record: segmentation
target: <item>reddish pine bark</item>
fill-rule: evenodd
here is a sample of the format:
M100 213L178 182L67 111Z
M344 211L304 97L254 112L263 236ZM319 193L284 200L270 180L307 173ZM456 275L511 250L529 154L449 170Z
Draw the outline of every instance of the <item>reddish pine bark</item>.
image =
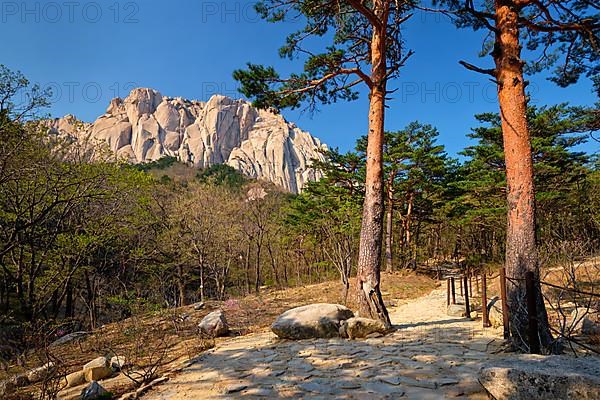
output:
M369 125L366 166L365 194L360 239L357 280L357 294L361 314L366 314L383 322L387 327L391 329L391 322L380 292L380 273L382 250L383 216L384 212L383 155L385 103L386 87L386 58L385 54L386 46L386 12L381 2L375 2L375 11L382 23L380 27L373 27L371 46L372 73L371 77L372 83L370 94Z
M528 350L527 317L524 280L526 272L531 271L539 278L539 266L537 254L535 232L535 197L533 177L533 166L530 139L526 113L527 101L524 88L525 84L523 77L523 63L520 56L521 50L519 41L518 12L516 2L509 0L495 0L496 20L496 46L493 54L496 65L496 74L503 136L506 170L508 216L507 214L506 266L507 276L519 280L517 284L509 282L507 284L511 334L513 343L517 348ZM537 288L538 296L537 301L539 336L542 347L549 351L552 341L545 308L538 283Z

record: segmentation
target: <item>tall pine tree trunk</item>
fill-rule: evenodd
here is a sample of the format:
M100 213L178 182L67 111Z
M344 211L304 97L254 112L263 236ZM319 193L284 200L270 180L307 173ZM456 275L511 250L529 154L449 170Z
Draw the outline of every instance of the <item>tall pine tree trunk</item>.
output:
M514 2L510 0L496 0L496 45L493 55L495 59L504 146L507 184L507 200L508 206L506 248L506 269L508 277L518 279L517 283L507 282L508 300L510 316L510 327L513 344L524 351L529 349L527 331L528 325L524 278L528 271L533 271L536 278L540 278L535 236L535 198L533 178L533 165L526 111L527 103L523 73L523 63L520 57L521 48L519 43L518 12ZM537 313L540 341L542 348L549 352L552 341L545 307L538 282L537 287Z
M384 22L381 27L374 27L371 44L372 78L372 85L370 93L369 126L367 150L365 192L359 250L357 281L358 299L361 314L367 313L372 317L381 320L387 327L391 328L391 322L380 292L380 273L382 250L383 217L384 211L383 156L385 99L386 91L386 64L385 49L386 27ZM380 18L383 22L388 18Z
M386 272L393 272L393 205L394 198L393 191L393 178L395 175L395 171L390 171L390 179L388 180L387 193L387 204L386 215L385 244L385 250Z

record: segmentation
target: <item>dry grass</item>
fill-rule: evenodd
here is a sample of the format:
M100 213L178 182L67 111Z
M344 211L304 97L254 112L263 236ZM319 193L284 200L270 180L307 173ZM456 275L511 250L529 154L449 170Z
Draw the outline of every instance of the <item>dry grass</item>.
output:
M546 298L549 321L554 328L565 336L576 336L578 341L582 341L596 351L600 353L600 337L594 335L581 337L575 329L575 322L580 321L585 317L598 322L598 316L597 312L600 308L600 267L600 257L595 257L582 260L570 259L559 265L553 266L543 271L541 280L568 290L564 290L559 288L541 285ZM573 314L578 315L574 321ZM595 293L595 296L585 293Z
M177 369L185 362L227 338L212 340L203 339L197 333L196 326L202 318L212 311L223 308L231 328L231 335L242 335L267 330L278 314L290 308L318 302L342 303L342 286L337 280L318 284L280 290L266 289L259 294L221 302L208 300L202 310L194 310L193 305L138 316L119 322L104 326L81 340L53 348L52 352L64 365L64 370L70 373L80 369L87 362L99 356L129 355L134 353L134 348L142 343L146 349L165 349L165 356L158 371L158 376ZM412 273L382 273L382 293L387 305L392 305L425 295L436 286L435 281L425 276ZM36 353L28 357L26 368L20 367L11 367L10 374L16 374L41 364L40 354ZM30 387L18 393L18 398L32 398L36 388ZM131 388L123 385L112 392L123 393ZM148 359L156 357L156 353L145 355ZM355 299L351 290L349 300ZM135 332L144 331L143 337ZM355 308L350 300L349 308Z

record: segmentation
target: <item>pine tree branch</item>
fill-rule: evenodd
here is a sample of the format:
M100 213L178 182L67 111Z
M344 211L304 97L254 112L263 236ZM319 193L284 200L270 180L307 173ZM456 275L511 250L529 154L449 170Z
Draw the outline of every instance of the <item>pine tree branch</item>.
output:
M476 66L467 62L461 60L459 63L460 64L464 67L472 71L474 71L483 74L489 75L495 78L496 76L496 70L494 69L484 69Z
M367 7L359 0L348 0L348 3L360 13L367 18L374 28L379 29L383 28L383 23L372 10Z

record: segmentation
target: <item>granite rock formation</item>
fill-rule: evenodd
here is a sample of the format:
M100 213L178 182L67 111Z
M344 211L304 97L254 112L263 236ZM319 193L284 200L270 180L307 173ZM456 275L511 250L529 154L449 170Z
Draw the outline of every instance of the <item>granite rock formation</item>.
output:
M83 123L71 115L48 122L53 133L84 143L87 148L94 148L94 158L110 156L133 163L143 163L157 160L165 156L172 156L183 162L198 168L205 168L215 164L228 164L249 177L269 181L292 193L298 193L308 181L319 179L320 173L311 168L311 159L323 159L319 149L325 147L319 140L286 120L279 114L269 110L259 110L246 101L214 94L207 102L165 97L153 89L139 88L133 90L126 99L116 98L111 101L105 113L92 123ZM97 150L99 145L106 150Z

